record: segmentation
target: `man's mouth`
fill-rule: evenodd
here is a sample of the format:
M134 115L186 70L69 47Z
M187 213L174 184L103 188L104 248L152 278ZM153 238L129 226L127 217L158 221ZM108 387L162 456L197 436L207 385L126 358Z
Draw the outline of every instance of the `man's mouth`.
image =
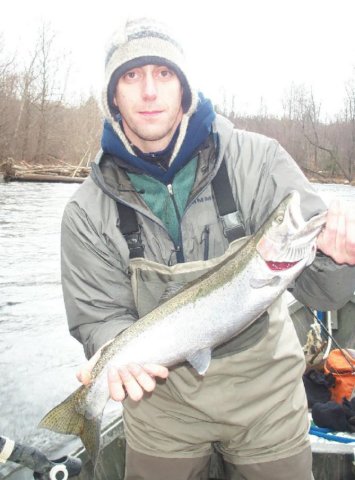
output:
M139 114L148 117L152 117L160 115L162 112L163 114L163 110L152 110L150 111L140 111Z

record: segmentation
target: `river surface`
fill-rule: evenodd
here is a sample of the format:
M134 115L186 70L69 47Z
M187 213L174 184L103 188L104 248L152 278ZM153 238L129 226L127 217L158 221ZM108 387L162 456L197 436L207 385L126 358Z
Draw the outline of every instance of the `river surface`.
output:
M47 453L66 444L67 437L36 428L37 424L48 410L62 400L78 386L75 374L77 367L85 360L81 345L68 334L60 283L60 223L64 206L77 188L78 184L14 183L0 184L0 373L0 435L41 448ZM336 196L355 201L355 187L343 185L315 185L327 201ZM113 407L113 402L108 411L119 412L119 405Z

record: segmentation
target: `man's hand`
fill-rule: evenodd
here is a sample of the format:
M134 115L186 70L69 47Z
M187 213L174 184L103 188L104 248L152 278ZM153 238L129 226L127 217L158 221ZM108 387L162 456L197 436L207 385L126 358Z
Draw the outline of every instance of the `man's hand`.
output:
M142 366L133 363L119 368L110 367L108 374L109 389L111 398L117 401L121 401L125 399L126 393L133 401L139 401L143 396L145 392L152 392L156 385L155 377L167 378L169 372L167 368L163 366L154 364L146 364Z
M341 264L355 265L355 204L348 202L339 200L335 200L329 206L326 224L323 230L318 237L317 242L317 247L325 254L331 257L336 263Z
M118 368L111 366L108 370L108 380L110 396L114 401L123 401L127 394L133 401L139 401L143 396L145 392L152 392L156 385L155 377L159 377L164 379L168 377L169 372L167 368L163 366L154 364L140 365L133 363L131 364L122 366ZM77 373L78 380L86 386L91 382L91 373L94 366L100 357L100 348L92 358L83 365Z

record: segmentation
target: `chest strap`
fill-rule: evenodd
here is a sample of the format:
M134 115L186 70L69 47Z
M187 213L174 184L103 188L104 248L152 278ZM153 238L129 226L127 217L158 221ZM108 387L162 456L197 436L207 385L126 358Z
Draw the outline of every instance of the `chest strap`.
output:
M229 243L237 239L245 236L245 231L241 215L234 199L229 179L225 160L223 159L220 167L216 175L212 181L212 186L215 197L219 215L222 221L225 235ZM130 254L130 258L144 257L144 246L142 243L140 227L138 223L136 211L133 208L116 201L119 218L117 224L128 245Z
M245 236L245 231L242 217L240 212L237 207L233 194L229 178L225 160L223 159L216 175L212 181L213 190L215 197L219 215L223 223L224 233L229 243L237 239Z
M132 208L119 202L116 202L119 217L117 221L117 225L119 228L127 243L130 252L129 259L140 257L144 257L144 246L142 242L141 235L141 229L138 223L136 211Z

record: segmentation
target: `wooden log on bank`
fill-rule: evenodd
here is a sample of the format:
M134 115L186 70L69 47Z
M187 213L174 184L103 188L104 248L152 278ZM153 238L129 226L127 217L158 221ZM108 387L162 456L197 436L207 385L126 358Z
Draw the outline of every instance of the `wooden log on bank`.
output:
M8 176L6 179L7 182L17 181L18 182L39 182L60 183L82 183L85 179L85 177L74 177L61 175L39 174L24 174L20 175Z
M23 161L16 165L13 159L10 158L0 163L0 182L41 182L64 183L82 183L90 173L90 168L88 167L78 166L66 164L60 165L47 165L29 164Z

